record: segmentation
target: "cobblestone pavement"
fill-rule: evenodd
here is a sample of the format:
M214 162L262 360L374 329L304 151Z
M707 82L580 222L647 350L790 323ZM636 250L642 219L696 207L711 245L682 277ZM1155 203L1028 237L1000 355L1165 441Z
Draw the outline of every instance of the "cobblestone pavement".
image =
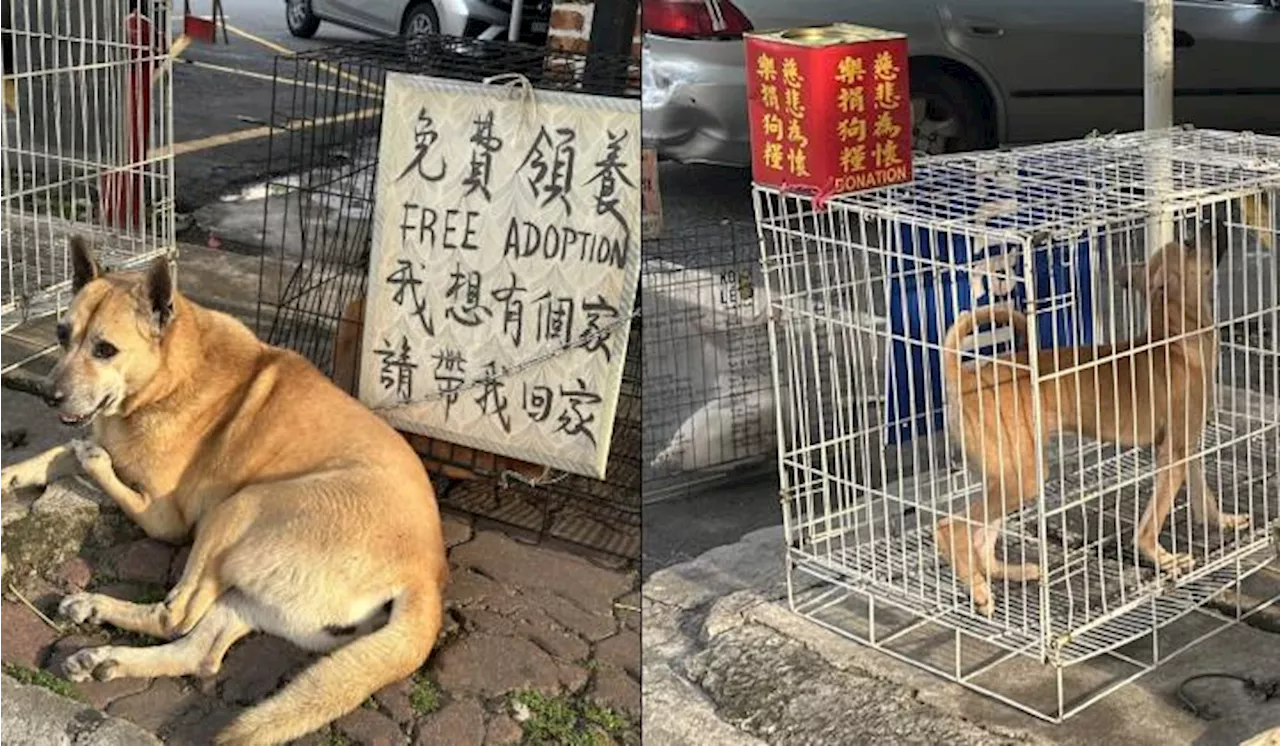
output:
M1259 652L1276 650L1280 610L1273 606L1205 641L1059 725L1052 725L833 633L788 610L784 538L781 526L753 532L740 540L653 573L643 584L644 649L644 746L826 746L830 744L936 744L986 746L1167 746L1235 746L1271 730L1280 738L1280 698L1263 696L1279 674L1273 658ZM1280 592L1280 559L1240 585L1241 604L1251 606ZM1004 674L1003 687L1017 689L1021 696L1036 695L1048 668L1022 665ZM1206 630L1196 614L1163 629L1165 639L1188 640ZM1192 678L1211 673L1226 673L1261 684L1251 690L1238 681ZM1184 684L1199 717L1179 699ZM809 594L809 585L798 578L791 589L798 594ZM917 652L938 642L923 635L916 640Z
M388 687L327 729L300 740L301 744L421 744L471 746L524 743L638 744L640 641L638 576L631 568L520 542L505 533L455 515L444 516L452 572L446 628L428 664L412 678ZM271 693L314 658L282 640L255 634L233 647L217 677L70 683L61 678L60 662L80 648L102 644L155 644L149 640L111 630L77 627L56 617L56 605L65 593L86 589L138 601L161 598L181 572L188 552L145 538L100 493L73 479L4 505L4 597L2 603L3 659L6 676L68 695L159 736L165 744L202 746L240 711ZM61 629L53 628L22 600L27 600ZM69 721L67 728L83 728L84 714Z

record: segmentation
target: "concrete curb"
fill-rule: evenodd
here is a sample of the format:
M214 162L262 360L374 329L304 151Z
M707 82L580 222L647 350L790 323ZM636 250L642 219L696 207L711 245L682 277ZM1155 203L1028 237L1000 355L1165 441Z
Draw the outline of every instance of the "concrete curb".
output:
M662 746L692 743L732 746L795 743L878 742L892 731L896 742L928 743L941 733L965 737L960 742L1078 745L1120 743L1141 746L1182 743L1198 746L1234 746L1280 724L1280 700L1257 701L1236 683L1212 682L1195 685L1198 702L1211 707L1217 719L1199 720L1178 703L1179 684L1207 671L1223 671L1265 681L1275 676L1274 666L1256 653L1275 645L1276 635L1244 625L1228 629L1099 702L1083 714L1056 727L841 637L795 614L786 607L784 541L779 527L746 534L738 543L717 548L693 560L655 572L644 584L644 743ZM1252 577L1273 595L1280 576ZM770 693L780 685L796 688L780 696Z
M0 711L4 726L0 742L5 746L163 746L160 740L140 727L119 718L109 716L88 706L63 697L41 687L21 684L5 674L0 683Z

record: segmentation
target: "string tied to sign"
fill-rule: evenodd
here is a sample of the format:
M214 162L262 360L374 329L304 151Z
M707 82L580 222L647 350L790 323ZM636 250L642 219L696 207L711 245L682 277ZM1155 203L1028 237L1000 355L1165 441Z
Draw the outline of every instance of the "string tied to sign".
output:
M519 95L521 99L521 124L523 125L526 118L537 119L537 105L534 86L526 76L520 73L507 72L499 74L492 75L482 79L482 84L494 86L504 89L510 93Z

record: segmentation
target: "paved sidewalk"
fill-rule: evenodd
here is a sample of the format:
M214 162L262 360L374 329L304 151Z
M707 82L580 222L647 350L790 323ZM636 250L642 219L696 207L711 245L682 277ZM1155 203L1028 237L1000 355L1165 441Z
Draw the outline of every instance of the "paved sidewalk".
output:
M449 514L445 523L453 580L448 592L449 620L435 654L417 676L379 691L364 707L341 719L331 729L301 740L307 744L515 744L526 738L547 743L638 743L640 645L636 573L600 565L561 551L522 544L502 533ZM98 644L156 644L139 636L73 625L56 617L56 606L63 594L85 588L138 602L161 598L182 570L187 552L142 537L102 494L72 479L49 487L35 502L7 504L4 518L5 592L2 604L5 673L71 697L159 736L167 744L203 745L238 712L268 695L315 658L279 639L256 635L234 645L216 679L130 679L74 684L61 679L60 663L75 650ZM40 701L10 703L8 693L15 684L5 679L5 744L37 742L10 740L9 720L31 724L62 723L63 730L99 720L98 716ZM62 628L57 631L22 603L18 593Z
M1147 746L1235 746L1250 737L1280 726L1280 697L1258 702L1234 682L1218 680L1192 684L1194 695L1217 719L1200 720L1178 704L1177 688L1188 676L1219 671L1263 679L1280 679L1275 653L1280 647L1280 609L1258 622L1262 628L1238 625L1219 634L1056 727L826 631L787 610L781 528L770 528L750 533L734 544L714 549L693 560L655 572L643 584L644 660L644 746L730 746L862 744L1056 744ZM1280 584L1279 561L1254 578L1266 587L1252 590L1274 596Z

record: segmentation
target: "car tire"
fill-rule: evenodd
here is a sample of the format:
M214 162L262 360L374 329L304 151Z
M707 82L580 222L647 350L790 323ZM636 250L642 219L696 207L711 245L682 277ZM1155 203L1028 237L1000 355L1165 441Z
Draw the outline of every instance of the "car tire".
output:
M411 7L405 15L402 25L401 32L402 36L411 40L418 36L440 34L440 22L433 3L428 0L424 2L420 2Z
M311 0L286 0L286 22L291 35L297 38L308 39L312 38L319 28L321 20L311 12Z
M988 148L995 145L986 119L988 114L981 95L967 82L938 68L926 67L918 71L912 69L910 78L913 130L913 150L932 154L959 152Z

